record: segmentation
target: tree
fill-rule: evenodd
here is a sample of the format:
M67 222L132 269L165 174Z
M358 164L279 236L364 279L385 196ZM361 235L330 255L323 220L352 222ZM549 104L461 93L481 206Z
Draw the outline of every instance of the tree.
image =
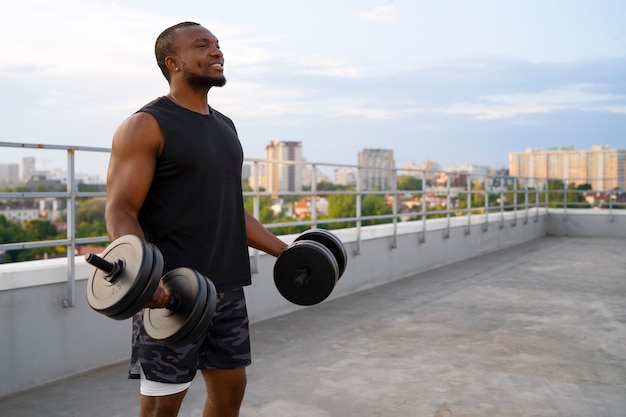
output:
M271 208L272 201L270 196L260 196L259 201L259 221L264 224L272 223L274 220L274 214ZM247 197L244 201L244 207L248 212L253 213L254 211L254 197Z
M328 198L329 204L328 217L332 219L339 218L343 218L356 217L356 200L357 196L350 194L342 194L338 195L330 195ZM384 195L378 194L367 194L361 197L361 214L363 217L379 215L387 215L393 212L392 208L387 202ZM356 225L354 221L345 222L331 223L330 227L334 229L352 227ZM391 222L391 219L367 219L362 222L363 225L369 225L387 223Z
M107 234L106 227L104 221L96 220L90 223L85 221L76 223L76 237L95 237L104 236Z
M33 241L48 240L57 238L58 233L55 227L48 220L38 219L34 219L27 222L24 226L23 230L25 239L29 241Z
M77 206L75 218L76 223L83 222L91 223L95 222L99 222L104 223L104 218L105 208L106 202L104 198L98 198L96 199L91 199L80 202Z
M47 220L41 219L33 219L26 223L23 228L23 239L26 241L40 241L53 240L63 238L58 232L54 225ZM43 247L19 251L16 261L23 261L42 258L50 255L54 256L63 251L56 247Z
M417 191L422 190L422 180L416 178L412 176L403 176L398 179L397 186L397 190L404 190Z
M591 190L591 184L581 184L577 186L573 183L569 183L567 187L567 199L566 203L568 208L587 208L591 205L586 201L585 196L585 191Z
M317 185L316 187L317 191L333 191L338 189L338 186L337 186L333 183L326 181L320 181Z
M558 207L562 205L564 198L564 191L566 187L564 182L559 179L549 179L547 183L548 203L550 207Z
M472 208L483 208L485 204L484 186L482 181L474 181L472 189Z
M339 218L356 217L356 196L352 194L336 194L328 196L329 209L328 207L328 217L335 219ZM355 227L355 222L351 221L352 222L345 222L331 223L329 227L335 229L351 227Z
M519 191L515 191L513 185L508 185L507 184L506 189L507 192L503 193L504 203L505 206L511 206L515 203L516 193L517 195L518 203L519 201ZM505 208L505 210L512 210L512 208Z
M98 198L82 201L77 205L75 218L76 226L76 237L95 237L107 235L104 216L106 201L104 198Z
M24 238L22 229L18 223L8 221L4 215L0 214L0 243L8 243L21 242L25 240ZM14 262L18 260L18 256L20 251L7 251L4 256L4 262Z
M344 191L353 189L353 187L351 186L342 185L322 180L322 181L318 182L316 188L317 191ZM312 187L310 186L302 186L302 190L307 192L311 191Z
M376 194L368 194L362 197L362 216L366 216L385 215L392 214L393 210L391 206L388 204L384 195ZM391 222L391 219L371 219L363 221L363 225L370 225L387 223Z

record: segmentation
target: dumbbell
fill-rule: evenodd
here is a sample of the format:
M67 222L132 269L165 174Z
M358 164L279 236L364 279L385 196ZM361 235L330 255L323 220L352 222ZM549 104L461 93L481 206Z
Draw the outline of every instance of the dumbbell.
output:
M288 246L278 258L274 266L274 281L277 289L283 297L294 304L306 306L317 304L323 301L330 295L336 284L345 271L347 264L347 256L345 248L341 240L331 233L323 229L311 229L297 237L293 243Z
M149 336L173 346L183 346L193 342L209 327L216 307L217 296L215 287L211 280L191 268L175 268L161 277L164 265L162 254L155 246L135 235L125 235L112 242L100 256L91 253L86 255L85 260L94 267L87 284L87 300L92 309L115 320L124 320L139 312L150 300L157 289L161 280L170 297L168 307L162 308L144 309L143 316L144 329Z

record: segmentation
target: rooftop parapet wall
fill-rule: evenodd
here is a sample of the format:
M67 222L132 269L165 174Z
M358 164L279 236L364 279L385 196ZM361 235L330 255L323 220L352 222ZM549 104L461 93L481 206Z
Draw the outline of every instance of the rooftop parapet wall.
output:
M77 301L75 307L65 308L61 304L66 292L67 265L58 259L0 266L0 346L0 366L3 377L0 381L0 397L22 391L94 369L128 360L129 355L130 320L118 322L96 313L88 307L84 294L90 266L77 261L76 284ZM584 237L592 231L612 233L609 235L626 237L626 213L595 211L532 210L528 212L506 212L502 215L459 217L426 221L425 233L420 222L399 223L395 238L392 224L361 228L361 241L353 228L334 231L345 242L348 255L348 267L329 299L335 299L446 265L537 239L548 234L575 234L577 226ZM272 275L274 258L261 254L253 283L246 291L251 322L258 322L303 308L289 303L280 296L274 286ZM296 236L282 236L287 243Z
M603 237L609 237L626 238L626 210L604 210L582 209L571 210L555 209L549 209L547 214L548 220L546 223L546 234L552 236Z

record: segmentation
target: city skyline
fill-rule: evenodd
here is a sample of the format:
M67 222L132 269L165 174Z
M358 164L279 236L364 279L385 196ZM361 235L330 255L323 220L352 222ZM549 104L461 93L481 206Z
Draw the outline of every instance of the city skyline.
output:
M528 148L521 152L513 151L508 152L508 163L506 167L495 167L487 165L469 163L443 167L437 161L430 159L422 161L398 164L393 149L377 148L364 148L357 153L357 164L328 164L316 165L319 180L337 182L337 176L345 176L348 171L338 174L337 169L352 170L355 165L371 167L373 172L381 168L397 168L400 176L408 172L412 177L417 170L429 173L453 173L478 171L487 176L490 170L499 175L504 171L511 171L510 175L514 176L543 178L540 170L533 173L527 171L519 172L520 158L537 157L543 164L547 163L545 155L554 155L549 163L558 165L563 171L562 158L570 158L572 154L576 159L583 155L608 155L612 169L616 172L626 172L626 165L619 169L624 163L625 148L612 148L607 146L595 145L588 149L579 149L573 146L546 148ZM58 166L42 169L36 157L30 155L21 157L19 162L0 162L0 182L7 181L8 177L18 175L20 182L30 175L43 175L50 179L64 181L68 172ZM253 158L262 161L292 161L303 164L306 172L309 166L319 162L308 160L302 151L303 143L297 142L272 140L266 146L265 158ZM310 185L310 178L302 178L310 174L301 173L295 174L292 165L275 168L271 163L269 167L262 164L259 178L261 187L268 189L275 189L281 181L282 171L290 169L291 174L283 173L289 177L298 176L290 179L293 183L287 188L306 183ZM86 172L75 170L76 181L93 184L104 183L106 178L106 170L101 173L92 171ZM254 162L249 160L243 162L242 179L247 177L252 187L254 183ZM595 175L589 174L564 174L564 178L580 180ZM577 169L578 165L570 166L566 163L565 167ZM43 164L49 164L52 159L44 159ZM367 178L369 170L365 170L363 175ZM617 174L610 177L624 179ZM276 184L268 186L268 181Z
M208 102L234 120L247 158L263 158L265 144L272 140L304 142L308 161L355 164L361 148L392 148L400 165L432 159L447 167L471 163L504 168L510 151L575 145L579 150L602 144L620 149L626 141L626 25L626 4L620 1L582 2L531 0L521 3L480 0L467 3L445 0L438 2L373 0L336 2L322 1L307 5L280 0L257 2L240 0L210 4L192 0L172 7L162 0L95 1L63 0L53 3L37 0L8 0L0 17L0 33L8 40L5 53L12 58L0 63L0 89L3 93L3 131L0 141L108 147L115 128L140 106L167 92L167 85L153 59L153 41L163 28L186 19L200 22L217 34L225 56L226 87L212 90Z

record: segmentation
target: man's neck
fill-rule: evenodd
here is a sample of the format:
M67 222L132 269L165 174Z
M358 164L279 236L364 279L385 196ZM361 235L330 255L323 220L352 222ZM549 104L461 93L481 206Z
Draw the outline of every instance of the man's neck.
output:
M210 114L210 108L208 104L208 90L204 92L189 90L171 88L168 97L176 104L189 110L202 114Z

